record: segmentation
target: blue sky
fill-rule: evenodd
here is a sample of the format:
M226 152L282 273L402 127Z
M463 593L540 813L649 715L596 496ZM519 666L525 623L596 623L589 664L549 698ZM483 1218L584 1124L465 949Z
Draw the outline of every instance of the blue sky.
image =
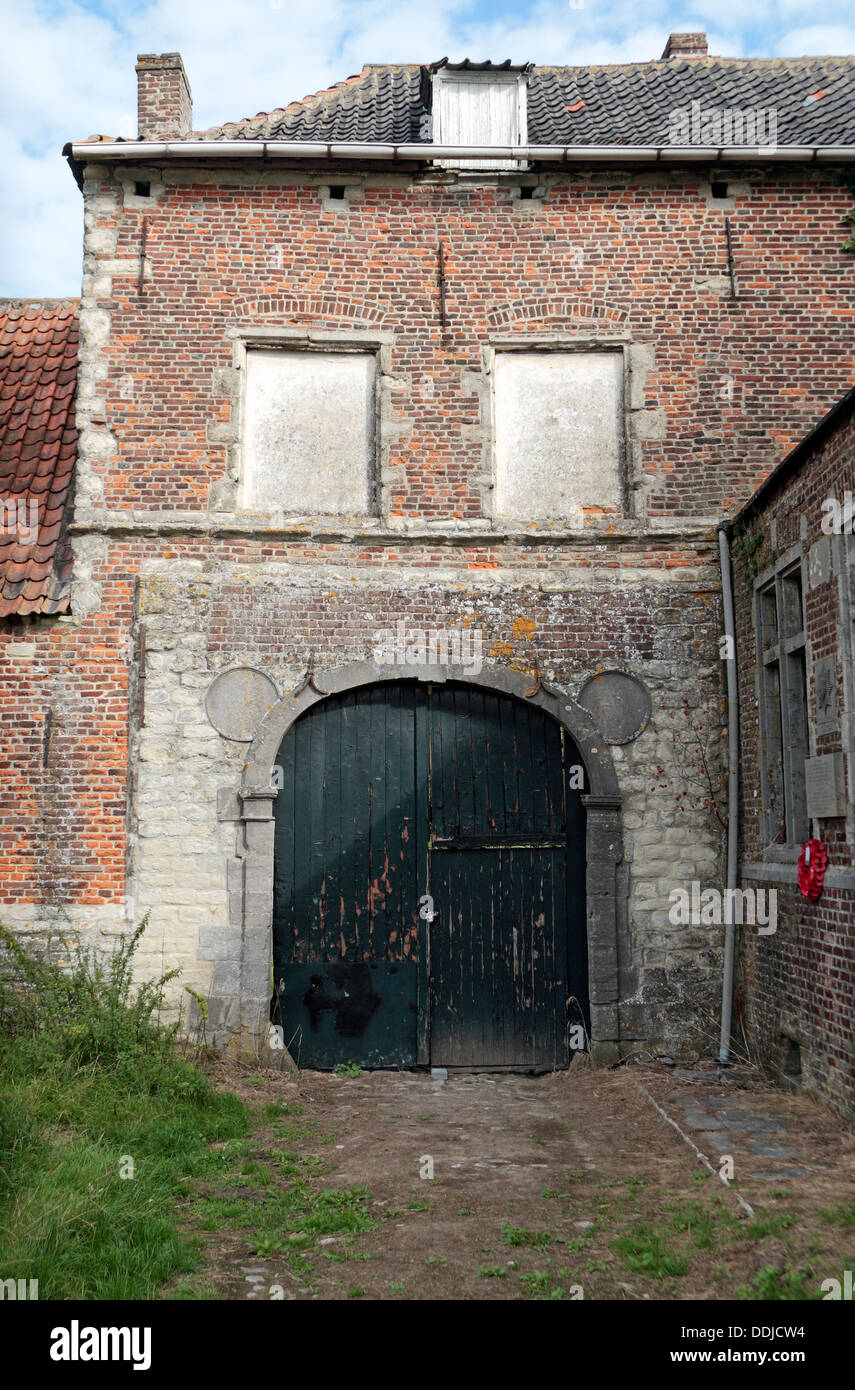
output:
M388 0L90 0L0 0L0 147L4 170L4 205L0 233L0 295L38 297L77 295L80 289L82 220L80 197L61 152L64 142L93 134L136 135L135 57L140 52L181 51L193 93L195 127L200 128L279 106L359 71L365 62L434 60L442 56L549 63L630 62L659 58L670 31L706 31L711 54L736 57L855 53L855 15L852 0L830 0L818 6L799 0L695 0L686 4L640 0L541 0L537 3Z

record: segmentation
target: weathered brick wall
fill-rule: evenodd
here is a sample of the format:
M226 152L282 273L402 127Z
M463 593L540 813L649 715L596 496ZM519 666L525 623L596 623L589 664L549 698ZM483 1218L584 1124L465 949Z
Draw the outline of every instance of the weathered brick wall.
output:
M395 474L390 513L401 518L477 518L480 514L482 348L489 335L518 329L626 332L646 351L648 368L631 411L630 439L639 454L639 507L652 515L719 515L725 506L750 494L760 475L847 389L855 366L851 333L852 261L842 251L841 219L851 200L833 172L782 170L765 178L740 172L732 199L713 200L699 174L600 174L555 179L545 201L513 199L507 188L459 191L379 173L337 212L326 211L317 183L300 171L255 174L219 168L205 173L150 171L153 198L137 199L95 165L85 182L89 229L84 318L106 374L92 394L104 410L83 445L102 465L91 485L107 507L207 509L210 486L224 477L235 424L228 374L233 364L228 329L235 324L369 324L394 331L392 413L398 424L387 466ZM450 335L440 336L436 247L445 243ZM739 298L733 301L726 271L724 215L731 216ZM146 292L137 292L143 216L148 218ZM121 167L116 174L132 192L132 174Z
M641 677L654 699L652 724L636 742L613 750L622 787L629 898L622 1012L625 1039L686 1056L715 1031L720 929L670 926L668 891L696 879L719 883L721 828L707 801L697 750L721 767L721 706L714 520L732 500L746 497L769 466L841 393L853 374L851 260L840 253L840 219L851 201L831 171L740 172L727 200L713 199L701 173L574 173L545 179L547 199L518 200L507 187L458 189L379 172L334 208L319 190L337 176L282 169L252 173L219 165L206 171L91 167L87 172L73 620L28 634L38 647L26 699L8 694L26 752L12 751L21 797L6 803L16 837L2 881L3 914L23 925L47 920L52 891L75 923L100 933L152 909L146 971L179 962L194 988L210 987L217 967L204 943L226 916L236 828L217 819L217 790L237 786L245 750L220 738L204 716L204 692L216 673L236 663L260 665L285 692L303 676L310 653L318 670L368 656L375 631L400 618L440 628L465 615L483 629L491 662L534 669L572 695L593 671L616 665ZM355 525L258 527L227 510L239 432L233 334L239 325L374 329L393 333L383 421L389 516ZM628 439L635 518L586 518L585 536L492 535L483 514L485 456L489 446L483 349L491 336L520 333L622 339L631 345ZM732 217L740 299L732 301L725 266L724 215ZM446 246L449 330L439 330L438 241ZM139 728L139 626L146 626L145 727ZM40 767L46 710L57 708L46 773ZM139 290L142 218L148 218L146 258ZM153 196L136 197L134 182L145 179ZM53 805L39 791L54 776Z
M41 620L22 625L4 624L0 633L0 879L2 903L52 902L96 904L111 902L123 893L126 848L125 783L127 760L130 606L123 603L120 583L111 588L113 606L89 621Z
M826 657L834 658L838 701L838 730L811 734L811 754L844 753L850 815L813 821L811 834L820 839L829 854L825 888L818 901L805 900L798 891L795 865L766 865L767 883L778 892L777 933L761 937L749 931L741 938L740 997L749 1038L762 1057L775 1068L783 1067L786 1037L800 1044L802 1083L822 1094L846 1114L855 1112L855 882L852 872L855 824L852 812L853 744L852 585L855 572L852 535L830 535L823 531L824 499L855 495L855 421L851 416L776 489L739 531L733 545L741 717L741 856L744 867L762 863L764 855L761 813L759 712L757 707L756 642L752 612L753 579L795 546L800 546L806 562L805 606L809 719L816 722L816 663ZM761 547L752 549L754 536L761 537Z
M138 81L138 133L140 139L159 140L186 137L190 132L192 120L191 94L181 58L178 53L140 55L136 65Z

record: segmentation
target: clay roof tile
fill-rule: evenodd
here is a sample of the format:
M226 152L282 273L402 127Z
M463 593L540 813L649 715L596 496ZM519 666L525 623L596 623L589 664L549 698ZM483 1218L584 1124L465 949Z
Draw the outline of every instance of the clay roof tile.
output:
M78 329L77 300L60 301L0 301L0 559L0 618L12 615L65 612L69 607L70 555L65 525L77 446L74 410L76 382Z

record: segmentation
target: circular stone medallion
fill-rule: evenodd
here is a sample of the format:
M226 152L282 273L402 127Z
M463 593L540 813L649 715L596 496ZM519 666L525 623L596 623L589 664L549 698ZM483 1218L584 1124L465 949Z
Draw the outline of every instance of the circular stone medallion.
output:
M258 722L279 697L277 687L267 675L253 668L235 668L222 673L214 679L207 692L205 703L206 713L213 727L224 737L232 741L251 742Z
M606 744L625 744L637 738L646 728L652 714L652 705L649 693L640 680L619 670L607 670L592 677L582 686L576 701L595 718Z

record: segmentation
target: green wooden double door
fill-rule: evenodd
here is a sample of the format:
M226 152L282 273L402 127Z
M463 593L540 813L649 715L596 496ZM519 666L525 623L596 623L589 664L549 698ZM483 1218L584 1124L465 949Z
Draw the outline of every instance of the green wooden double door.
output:
M578 752L561 726L535 707L473 686L399 681L369 686L318 702L298 720L281 743L275 817L273 1021L283 1026L285 1043L303 1066L326 1069L351 1059L366 1068L432 1066L553 1069L568 1065L572 1030L588 1026L584 830Z

